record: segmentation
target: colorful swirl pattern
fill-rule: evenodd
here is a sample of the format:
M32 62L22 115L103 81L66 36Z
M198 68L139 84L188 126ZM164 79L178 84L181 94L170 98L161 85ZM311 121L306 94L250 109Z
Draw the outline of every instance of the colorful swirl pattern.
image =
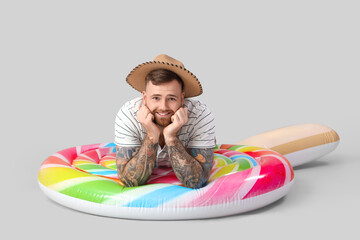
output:
M111 206L114 212L118 209L125 210L130 213L123 217L129 218L151 218L138 214L132 217L131 212L139 209L155 209L157 213L157 219L166 219L170 217L161 214L169 214L168 209L172 209L174 214L171 218L176 219L176 213L186 210L196 212L198 208L202 215L192 215L188 218L200 218L229 215L254 209L254 207L248 208L243 203L248 202L252 199L257 199L292 183L294 176L293 170L288 160L277 152L263 148L240 145L218 145L214 150L214 163L211 175L207 185L200 189L191 189L181 186L171 168L157 168L146 185L135 187L125 187L117 177L115 158L115 146L112 142L108 144L97 144L74 147L60 151L47 158L42 164L38 174L38 179L41 187L48 196L62 204L66 204L52 197L54 193L62 199L66 196L66 202L81 199L83 203L89 202L106 206ZM229 211L217 212L209 215L203 214L205 209L220 208L222 209L233 208ZM121 217L121 214L108 213L103 215ZM283 193L271 201L275 201L287 193ZM258 207L271 203L268 201ZM102 215L101 210L94 213ZM236 210L238 206L242 210Z

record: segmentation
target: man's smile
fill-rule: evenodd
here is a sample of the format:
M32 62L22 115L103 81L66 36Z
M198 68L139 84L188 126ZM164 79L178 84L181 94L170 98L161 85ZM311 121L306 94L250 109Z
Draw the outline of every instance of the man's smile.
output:
M172 113L170 112L156 112L157 115L161 117L167 117Z

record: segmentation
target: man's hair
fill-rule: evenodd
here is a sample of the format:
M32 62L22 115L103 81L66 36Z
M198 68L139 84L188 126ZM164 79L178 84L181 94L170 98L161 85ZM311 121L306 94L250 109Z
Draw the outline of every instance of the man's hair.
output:
M181 78L175 73L169 70L165 69L157 69L152 71L145 77L145 81L146 87L149 81L150 81L155 85L159 85L163 83L172 82L170 81L176 80L181 86L181 88L182 92L184 88L184 84Z

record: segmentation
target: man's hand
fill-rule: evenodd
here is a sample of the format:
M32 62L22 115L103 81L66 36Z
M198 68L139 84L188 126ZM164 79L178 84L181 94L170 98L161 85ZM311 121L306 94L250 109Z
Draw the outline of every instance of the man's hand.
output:
M137 114L137 119L143 126L146 130L148 138L154 143L158 143L160 135L160 129L154 122L154 116L148 108L147 106L143 105L139 107L139 110Z
M169 145L175 141L177 137L177 133L181 128L184 125L188 122L188 112L186 107L180 107L171 118L172 123L167 126L163 131L165 143L168 145Z

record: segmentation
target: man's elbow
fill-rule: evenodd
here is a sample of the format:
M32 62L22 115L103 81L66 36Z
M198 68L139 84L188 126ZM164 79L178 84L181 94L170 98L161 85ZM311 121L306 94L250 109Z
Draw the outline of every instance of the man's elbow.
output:
M133 178L129 178L129 177L120 173L118 173L118 177L125 187L135 187L141 185L137 180Z
M207 179L184 179L184 181L182 182L185 187L195 189L199 189L205 186L207 182Z

